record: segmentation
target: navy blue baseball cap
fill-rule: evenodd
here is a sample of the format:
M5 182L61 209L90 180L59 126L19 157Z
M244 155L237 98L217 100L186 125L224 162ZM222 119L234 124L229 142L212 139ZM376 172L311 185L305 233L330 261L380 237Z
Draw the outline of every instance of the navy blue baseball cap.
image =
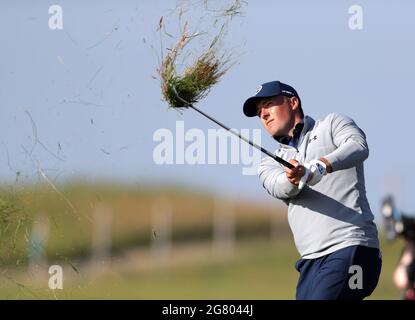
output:
M244 114L248 117L252 117L257 116L256 103L260 98L267 98L280 95L290 97L296 96L300 100L299 96L294 88L286 84L279 81L273 81L265 83L259 86L255 95L251 97L246 100L243 106L243 110Z

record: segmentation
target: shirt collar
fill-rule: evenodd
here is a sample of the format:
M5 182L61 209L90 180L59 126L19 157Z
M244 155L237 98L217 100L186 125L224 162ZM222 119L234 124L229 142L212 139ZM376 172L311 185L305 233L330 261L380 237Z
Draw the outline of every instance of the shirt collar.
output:
M299 139L301 135L301 133L304 127L304 120L300 121L302 122L297 123L293 131L293 137L287 136L278 136L273 138L279 142L279 143L296 147L299 141Z

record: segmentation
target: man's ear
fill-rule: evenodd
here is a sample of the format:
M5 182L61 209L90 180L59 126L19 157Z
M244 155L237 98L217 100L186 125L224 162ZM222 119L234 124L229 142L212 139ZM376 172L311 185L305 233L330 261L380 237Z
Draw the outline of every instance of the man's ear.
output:
M298 98L294 96L295 97L290 97L289 100L290 98L290 103L293 111L295 111L299 109L299 100Z

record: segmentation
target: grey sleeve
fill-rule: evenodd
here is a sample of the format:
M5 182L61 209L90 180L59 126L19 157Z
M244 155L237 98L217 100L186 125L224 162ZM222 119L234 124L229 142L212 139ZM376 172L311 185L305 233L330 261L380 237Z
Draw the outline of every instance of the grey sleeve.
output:
M364 132L358 127L352 119L346 116L338 114L333 114L331 125L331 128L333 141L337 149L324 157L330 162L334 171L346 169L353 167L361 163L369 157L369 150Z
M295 185L290 182L289 181L286 175L283 167L273 159L269 157L265 157L267 158L263 158L259 167L259 178L263 186L270 195L277 198L282 200L286 200L299 194L301 190Z

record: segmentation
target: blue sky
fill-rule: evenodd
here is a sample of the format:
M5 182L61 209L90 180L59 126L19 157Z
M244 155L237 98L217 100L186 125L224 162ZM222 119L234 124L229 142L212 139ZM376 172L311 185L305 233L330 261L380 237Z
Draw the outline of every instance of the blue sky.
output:
M169 109L161 97L159 81L153 79L157 65L157 51L150 48L160 44L156 29L161 15L173 27L177 21L170 11L175 7L176 1L4 1L0 5L0 36L3 41L0 55L0 180L13 183L19 170L21 182L38 181L37 169L41 168L55 183L80 178L90 181L103 178L140 184L151 183L174 183L219 193L265 201L273 201L261 187L256 176L243 176L240 165L156 165L153 160L153 151L158 142L153 142L153 133L160 128L175 129L176 121L183 121L186 129L199 128L205 131L217 127L191 110L181 114ZM403 210L415 211L415 201L411 194L415 172L412 168L414 155L412 122L415 114L411 95L414 87L414 4L408 1L263 1L248 1L244 16L233 19L224 46L236 52L238 63L198 106L231 127L253 129L261 128L258 120L245 118L242 113L242 104L262 82L281 80L294 86L301 96L305 113L317 119L333 112L348 114L366 132L371 155L365 164L367 194L374 212L378 211L381 197L392 190ZM63 30L50 30L48 7L55 3L63 8ZM349 6L358 4L363 8L363 30L349 29ZM262 143L267 149L274 150L278 145L263 132ZM204 15L200 5L190 20L197 26L196 15Z

